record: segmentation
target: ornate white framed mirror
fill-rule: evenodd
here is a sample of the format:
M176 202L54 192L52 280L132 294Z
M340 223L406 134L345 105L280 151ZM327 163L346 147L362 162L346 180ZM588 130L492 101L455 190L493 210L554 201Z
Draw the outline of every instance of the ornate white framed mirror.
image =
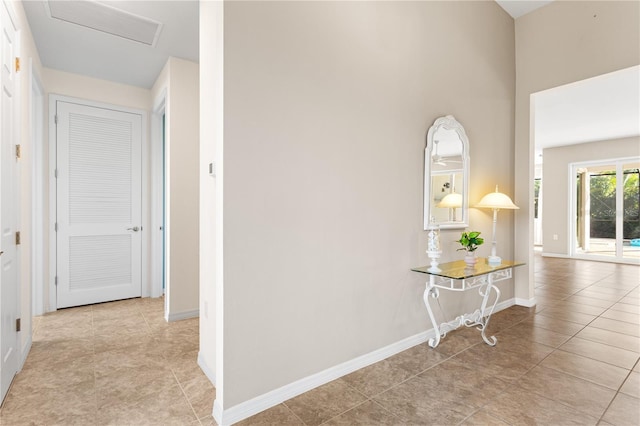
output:
M469 153L469 142L464 127L451 115L436 119L428 132L425 153L424 188L424 229L426 230L432 220L443 229L449 229L464 228L468 226L469 218L468 207L469 173L470 160Z

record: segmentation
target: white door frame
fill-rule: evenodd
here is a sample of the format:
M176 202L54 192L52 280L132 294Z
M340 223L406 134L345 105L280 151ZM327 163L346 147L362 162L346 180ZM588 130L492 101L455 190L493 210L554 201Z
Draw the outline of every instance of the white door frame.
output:
M169 276L167 272L167 264L166 253L163 253L163 241L162 234L167 235L168 219L164 225L165 229L160 229L163 225L163 212L167 211L166 199L163 195L163 188L167 188L163 183L163 117L166 111L166 101L167 93L165 88L154 102L151 118L151 195L151 202L152 208L150 233L151 247L151 257L150 261L151 267L150 297L159 297L163 295L162 280L163 271L165 278L165 291L168 284ZM167 301L165 299L165 314ZM163 207L163 199L165 204Z
M31 136L30 141L31 145L32 189L32 226L31 238L32 258L31 262L32 298L32 316L42 315L45 311L44 300L44 231L43 227L44 221L44 156L43 152L44 144L44 89L40 78L35 71L31 57L29 63L30 88L29 97L31 128Z
M56 209L57 193L55 176L57 160L56 156L57 149L55 116L56 112L56 105L57 101L79 104L99 108L108 109L142 115L142 215L141 226L143 231L142 242L142 254L141 277L142 287L141 291L142 297L149 297L151 292L148 276L148 248L150 244L148 228L149 203L148 190L149 179L148 175L149 163L148 159L149 155L147 132L147 112L143 110L77 98L56 94L50 94L48 115L49 121L49 172L48 176L49 182L49 250L49 298L48 312L56 310L57 303L56 296L57 254L55 225L56 219Z
M626 162L637 162L639 157L622 157L620 158L575 162L569 164L569 186L570 196L568 197L569 207L568 229L570 233L568 240L568 252L570 257L578 259L592 260L596 260L614 263L639 264L640 263L637 259L624 258L622 248L618 241L622 241L623 231L622 227L623 217L616 212L616 254L614 257L589 254L581 254L577 252L576 230L576 220L577 214L576 199L577 185L575 177L578 169L586 167L602 165L615 165L617 173L622 173L623 169L622 165ZM618 178L616 192L616 206L622 204L623 192L622 188L623 184L622 180Z

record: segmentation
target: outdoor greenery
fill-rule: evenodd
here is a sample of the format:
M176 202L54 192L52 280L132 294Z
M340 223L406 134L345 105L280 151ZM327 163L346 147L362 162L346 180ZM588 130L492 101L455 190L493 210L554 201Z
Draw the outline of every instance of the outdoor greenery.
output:
M592 238L615 238L616 206L616 187L617 181L615 171L608 171L592 175L590 179L590 207L591 225L590 232ZM640 190L639 179L640 171L636 169L624 170L623 195L623 240L640 238Z
M536 178L534 181L534 218L538 219L539 215L539 201L541 182L541 178Z

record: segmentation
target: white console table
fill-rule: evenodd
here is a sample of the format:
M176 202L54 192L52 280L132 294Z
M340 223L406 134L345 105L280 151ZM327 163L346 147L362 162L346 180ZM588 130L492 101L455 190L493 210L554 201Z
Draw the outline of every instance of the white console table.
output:
M411 269L412 271L429 274L429 279L426 284L424 295L424 301L435 332L435 337L430 339L428 343L430 347L435 348L446 335L447 333L463 326L469 327L478 326L483 340L489 345L494 347L497 342L495 336L487 337L485 333L491 316L500 296L500 290L493 284L511 278L513 268L525 264L520 262L504 261L498 266L489 266L485 258L479 258L477 263L472 269L461 260L438 265L439 272L430 271L431 266L424 266ZM466 313L449 322L437 323L430 303L431 299L438 299L440 290L456 291L460 292L479 288L479 293L482 299L480 308L471 313ZM495 299L492 304L488 303L492 289L495 294Z

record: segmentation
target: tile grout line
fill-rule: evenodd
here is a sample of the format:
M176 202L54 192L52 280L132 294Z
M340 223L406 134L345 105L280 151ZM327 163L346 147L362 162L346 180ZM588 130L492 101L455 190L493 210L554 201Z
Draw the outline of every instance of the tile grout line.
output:
M361 395L361 396L365 398L364 401L363 401L348 409L334 416L326 421L321 423L322 424L326 423L335 418L346 413L359 406L363 404L369 400L369 397L359 390L352 386L347 382L343 380L343 381L347 387ZM338 380L342 379L342 377L338 379Z
M623 379L621 386L620 384L617 389L615 389L607 386L596 382L590 379L578 376L574 374L549 366L544 366L540 365L540 367L556 371L586 382L587 382L611 391L618 392L618 389L625 383ZM559 351L571 354L576 356L583 357L582 355L570 353L570 352L563 351L560 349L555 349L552 353ZM614 366L615 367L630 371L632 371L625 368ZM595 360L594 361L601 362L603 361ZM628 378L628 373L625 379ZM584 357L584 358L591 359L591 358ZM610 363L606 365L611 365Z
M561 351L560 347L566 343L566 341L557 347L554 347L552 351L544 357L536 364L516 379L511 382L510 386L506 387L503 391L490 400L485 404L465 418L460 424L461 424L467 420L475 414L480 411L485 407L492 401L496 399L501 395L505 393L508 389L514 386L519 386L517 382L519 380L535 368L539 366L542 368L541 363L550 356L557 351ZM587 326L601 316L597 315L594 319L587 324L582 326L581 330L571 336L567 341L576 336L580 331L584 330ZM609 404L602 413L598 422L602 420L602 418L608 409L612 402L617 396L619 392L618 390ZM596 418L589 414L577 409L577 408L571 406L563 403L562 401L556 401L563 405L580 412L591 417ZM548 400L550 400L549 398L534 391L530 391L539 396ZM627 292L625 296L621 297L617 302L612 303L612 307L615 303L619 303L619 301L627 295L633 290ZM634 370L630 370L627 376L627 380L630 374ZM578 377L565 372L561 372L570 375L574 377ZM625 379L620 386L619 389L624 385ZM534 316L540 313L537 312L532 315ZM501 420L506 422L503 418L498 418ZM578 379L589 381L588 380L581 378ZM559 319L561 321L565 321L567 320ZM606 388L611 390L610 388L604 387ZM570 320L566 322L571 322ZM598 384L596 385L603 386ZM591 286L587 286L587 288ZM592 383L594 382L588 381ZM519 321L522 322L524 321ZM578 324L581 325L583 324ZM558 371L560 370L555 370Z
M375 402L373 398L397 387L410 380L415 378L424 372L427 371L448 360L456 355L452 355L448 357L425 369L390 387L370 397L351 385L349 382L344 381L345 385L352 390L358 393L365 398L365 400L346 410L339 413L327 420L320 424L324 424L346 413L359 406L360 406L368 401ZM384 409L395 417L399 417L391 413L386 408L382 407ZM341 380L344 376L343 376L335 380ZM458 353L462 352L467 349L465 349L458 352ZM305 422L300 419L303 423L308 426ZM428 344L424 342L420 344ZM286 401L282 403L286 405Z
M586 341L591 343L595 343L621 350L637 354L636 356L640 356L640 353L636 353L636 352L606 344L599 342L597 342L582 338L574 335L567 341L557 348L557 350L574 355L583 357L587 359L600 362L606 364L610 366L616 367L624 369L628 368L618 365L610 363L612 362L605 361L595 358L590 357L590 356L579 353L572 352L568 350L562 348L566 343L575 338Z
M335 418L340 416L363 404L368 401L370 401L383 408L393 416L397 418L399 417L376 402L374 398L403 384L410 380L414 379L425 372L453 358L459 354L476 346L483 343L480 341L442 359L434 364L419 372L410 376L404 380L376 394L369 397L353 386L345 381L346 386L365 397L365 400L346 410L339 413L322 423L323 424L330 421ZM516 325L529 319L532 315L528 313L503 329L498 331L498 332L506 330ZM286 406L292 412L294 411L286 404L286 401L281 403ZM296 415L296 417L302 421L302 423L306 425L306 423ZM445 356L442 352L437 352ZM421 344L427 344L425 341ZM435 350L432 347L431 350Z
M193 406L193 405L187 395L182 384L178 379L172 367L171 370L173 376L179 387L184 398L185 398L195 417L201 424L200 419Z
M613 403L614 400L621 394L628 396L628 395L621 392L620 391L621 389L632 374L633 373L633 369L631 369L624 380L623 380L615 394L601 415L598 421L599 422L603 421L603 419L605 415ZM634 364L634 369L638 362L640 361L636 361L636 364Z
M515 386L519 386L517 382L523 377L535 368L540 365L543 361L558 349L552 346L553 350L543 357L535 364L519 376L509 381L507 386L503 390L497 394L492 398L486 401L486 403L473 412L459 423L459 425L463 424L467 420L474 415L479 412L486 407L493 401L497 399ZM528 318L536 315L538 313L533 314L505 329L509 329L521 323L526 322ZM492 414L488 414L492 417L499 419L505 423L509 424L506 420L501 417L496 416ZM532 341L530 342L536 343L540 343ZM541 396L537 392L536 395ZM550 399L543 396L546 399L550 400Z
M341 416L363 405L368 402L374 404L383 410L391 416L399 420L400 422L404 420L393 413L373 399L375 397L368 398L365 396L366 399L360 403L359 403L345 411L323 422L318 426L324 425ZM376 396L380 394L385 392L378 393Z
M378 403L374 398L395 388L396 388L409 381L416 378L422 374L454 358L458 355L483 343L480 341L469 346L439 361L425 369L390 387L370 397L370 398L363 394L368 399L365 401L338 415L333 417L332 419L349 411L354 408L361 405L365 402L370 401L381 407L395 417L398 418L398 416L391 412L383 406ZM531 315L526 315L518 321L505 328L505 329L495 333L497 334L527 320ZM354 388L347 382L348 386L359 392L358 390ZM431 350L435 350L435 348L431 348Z
M286 401L283 401L281 404L290 412L292 413L294 417L298 419L301 423L302 424L306 426L306 422L305 422L286 404Z
M552 352L540 361L537 366L545 368L550 368L554 370L578 379L586 381L609 390L613 390L615 393L613 397L609 402L603 411L598 419L597 423L601 422L603 418L607 412L609 408L620 392L619 391L631 374L632 368L627 375L627 376L618 387L618 390L615 390L592 381L581 377L576 376L570 373L553 368L540 365L545 359L557 351L561 351L566 352L559 348L565 343L554 349ZM602 314L595 316L595 318L585 325L584 325L582 329L573 335L568 341L572 338L577 336L577 334L584 330L592 323L597 319L600 318ZM613 302L603 313L605 312L617 303L621 303L620 301L633 291L634 291L637 287L625 293L625 296L620 297L617 301ZM557 401L557 402L576 410L586 415L593 417L589 414L581 410L577 410L577 408L572 406L568 405L561 401ZM540 395L538 392L531 391L539 396L546 398L544 395ZM585 287L588 288L595 284L595 283ZM595 342L593 340L583 339L588 341ZM583 355L577 354L572 355L582 356ZM584 358L591 359L588 356ZM603 362L598 360L592 359L601 362ZM595 325L594 328L598 328ZM595 343L601 343L600 341ZM612 346L611 344L606 346ZM619 334L624 334L623 332ZM622 347L618 349L623 349ZM598 282L600 281L595 281ZM565 321L567 320L562 320ZM570 322L572 321L567 321ZM610 330L605 330L608 331ZM618 367L621 368L623 367ZM529 372L525 373L526 374Z

